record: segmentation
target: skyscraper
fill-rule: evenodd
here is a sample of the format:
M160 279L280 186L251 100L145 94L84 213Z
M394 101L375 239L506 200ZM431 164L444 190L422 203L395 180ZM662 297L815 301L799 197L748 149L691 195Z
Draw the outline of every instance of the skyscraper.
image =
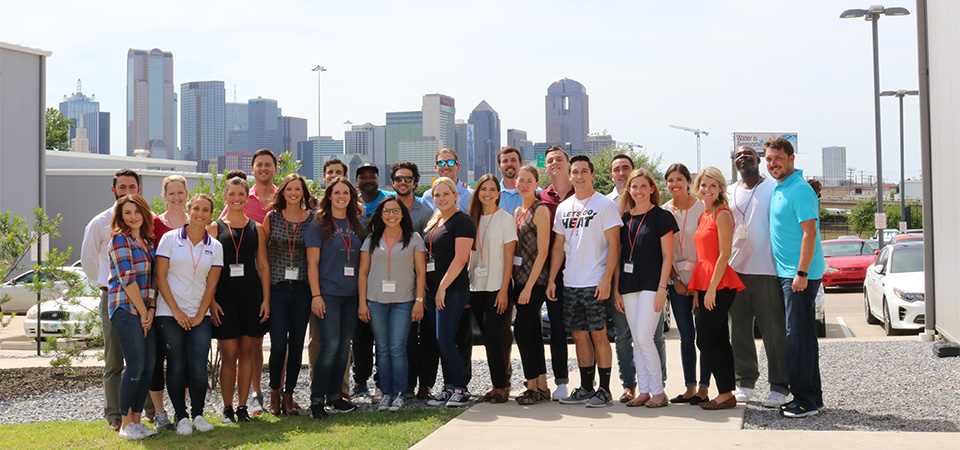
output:
M386 126L365 123L361 125L352 125L351 130L345 131L345 146L344 151L345 155L357 155L365 162L371 162L379 168L381 174L389 173L389 166L386 161ZM391 184L385 177L381 177L381 184L387 186Z
M612 139L612 136L608 134L595 133L587 136L583 144L583 152L585 153L596 152L605 148L612 148L616 146L616 141Z
M438 140L433 136L423 136L413 139L399 141L398 148L399 160L405 160L410 161L416 164L420 173L420 185L429 185L438 175L436 171L434 158L441 147Z
M402 112L390 112L386 113L386 129L385 134L386 138L385 153L386 151L385 164L390 165L400 160L399 153L399 142L414 140L424 135L423 119L424 115L422 111L406 111Z
M64 100L59 105L60 112L71 121L70 138L76 138L81 122L86 130L86 137L88 145L87 149L90 153L109 154L109 134L110 130L109 113L100 113L99 109L100 105L95 96L87 96L82 93L81 82L78 78L76 92L68 96L64 95Z
M248 146L247 151L252 153L260 149L267 149L272 151L276 154L280 154L280 137L278 128L279 124L278 118L279 114L277 101L260 97L248 100L248 136L247 134Z
M181 160L197 161L197 171L203 173L207 172L212 159L216 165L216 160L226 152L225 105L225 90L223 81L196 81L181 84L180 96L181 100Z
M110 113L99 111L86 113L82 115L83 125L87 132L86 134L89 141L89 149L90 153L110 155Z
M294 117L280 116L278 119L278 132L280 144L280 149L281 153L285 152L289 152L293 153L297 151L299 142L307 140L307 119Z
M467 182L471 182L476 179L474 170L475 152L475 132L474 125L460 119L455 120L455 135L456 141L454 149L457 153L461 165L458 174L459 181Z
M844 184L847 178L846 161L846 148L842 146L830 146L822 148L822 156L823 184L827 186L839 186Z
M246 152L249 150L248 145L248 103L225 103L225 128L227 136L227 152Z
M177 98L173 82L173 54L155 48L151 50L130 49L127 55L127 156L133 156L134 149L145 149L150 151L153 158L175 159L177 155L176 103Z
M527 132L523 130L515 129L507 129L507 145L519 149L523 147L532 146L533 142L527 139Z
M497 173L497 163L496 156L501 146L500 120L498 114L484 99L474 108L469 117L468 121L474 128L474 153L475 159L473 163L474 173L480 175Z
M455 104L453 98L442 94L428 94L423 96L422 110L423 116L423 127L422 136L435 136L439 142L441 148L453 148L455 144Z
M584 86L578 82L570 79L564 78L553 83L549 86L545 101L546 125L546 143L553 145L562 145L569 143L573 154L583 154L583 144L589 131L589 112L588 97Z

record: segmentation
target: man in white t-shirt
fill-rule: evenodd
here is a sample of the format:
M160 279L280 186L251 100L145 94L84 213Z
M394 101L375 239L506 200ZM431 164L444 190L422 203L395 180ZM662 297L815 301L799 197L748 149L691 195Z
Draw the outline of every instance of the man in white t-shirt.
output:
M556 238L553 245L548 285L546 292L548 299L556 301L556 278L565 259L563 296L564 324L574 339L581 376L581 385L569 396L559 401L564 404L585 404L589 407L603 407L612 405L609 383L612 363L612 352L606 333L606 318L605 305L610 296L612 278L619 258L619 229L622 223L617 206L603 195L593 189L594 166L586 155L578 155L570 159L570 178L575 194L558 205L553 227ZM596 370L600 373L600 387L594 390L593 385Z
M769 207L776 183L759 175L760 157L756 150L747 146L740 146L735 153L735 164L742 179L728 187L728 197L735 222L732 250L729 263L746 287L743 291L738 292L736 300L728 312L732 323L731 338L735 363L735 370L738 387L735 396L739 402L748 402L753 395L756 382L759 376L758 361L754 336L754 318L761 333L767 357L770 393L764 403L764 407L775 408L785 403L790 392L786 360L786 329L784 304L780 285L777 279L769 232Z

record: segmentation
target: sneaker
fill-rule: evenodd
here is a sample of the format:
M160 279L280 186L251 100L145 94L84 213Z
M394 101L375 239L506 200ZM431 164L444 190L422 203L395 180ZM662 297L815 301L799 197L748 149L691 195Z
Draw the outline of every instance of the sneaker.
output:
M558 384L552 395L552 401L558 401L568 396L568 389L566 384Z
M139 424L129 423L128 425L120 429L119 436L124 439L133 440L138 440L142 439L146 437L140 429Z
M145 424L141 423L137 424L138 425L139 425L140 430L144 436L145 437L150 437L158 434L159 433L155 430L149 429Z
M781 410L780 413L782 416L792 418L800 418L815 415L819 413L819 409L807 409L797 404L793 404L793 406L788 407Z
M596 408L612 406L613 403L612 396L608 390L602 387L596 389L594 395L586 401L586 407L592 408Z
M596 391L592 390L588 391L582 387L578 387L571 395L560 399L559 402L562 404L581 404L585 403L594 395ZM554 394L554 398L556 398L556 391Z
M446 403L446 407L463 407L468 405L470 401L470 394L466 391L462 389L454 389L449 399Z
M790 401L790 402L783 404L780 405L779 408L781 411L787 408L791 408L796 406L796 404L795 400Z
M782 405L787 402L786 396L778 392L774 391L768 395L763 405L766 408L776 408Z
M160 428L167 429L173 429L174 426L169 419L164 409L156 412L154 419L154 424L155 428L160 429Z
M753 397L754 391L752 388L738 387L734 393L734 395L739 403L744 403L749 401Z
M239 406L236 410L236 418L238 423L247 423L251 421L248 411L247 406Z
M232 424L237 422L232 406L226 406L223 411L222 424Z
M444 406L451 397L452 395L452 391L444 389L444 390L434 397L427 402L428 406Z
M254 392L252 395L252 399L254 403L254 404L259 406L260 410L265 410L264 399L263 394L260 392Z
M193 428L201 432L207 432L213 430L213 425L207 422L201 414L200 416L195 416L192 423Z
M178 435L190 435L193 431L193 427L191 421L187 418L183 418L178 421L176 428Z
M383 395L380 400L377 407L377 411L388 411L392 403L390 396Z
M337 398L331 403L327 407L327 411L333 413L348 413L353 411L357 409L357 406L340 398Z
M404 398L402 395L398 395L393 401L390 405L390 411L398 411L402 409L403 409L405 402Z
M361 396L370 395L370 392L365 383L362 385L358 384L353 387L350 393L350 398L355 398Z
M311 408L311 414L314 419L319 420L325 419L329 417L329 415L326 411L324 403L316 403L311 405L310 410Z

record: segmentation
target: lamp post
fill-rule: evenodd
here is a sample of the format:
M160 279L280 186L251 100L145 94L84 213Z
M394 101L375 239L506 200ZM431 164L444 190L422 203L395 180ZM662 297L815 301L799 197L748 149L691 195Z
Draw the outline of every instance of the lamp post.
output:
M874 99L875 121L876 160L877 170L877 213L884 213L883 204L882 156L881 147L880 113L879 92L880 94L879 82L878 30L877 24L881 15L896 16L908 15L910 11L901 7L886 8L881 5L874 5L866 9L848 9L841 14L839 18L857 18L862 17L867 21L871 22L872 32L873 56L874 88L873 94ZM881 249L884 244L883 230L881 228L878 238L878 245Z
M322 72L328 71L323 66L319 65L310 70L317 72L318 78L318 112L317 123L318 131L317 135L318 139L318 150L319 152L321 129L321 91L320 87L321 85L321 76Z
M905 186L904 155L903 109L903 97L910 95L919 95L919 90L899 90L897 91L884 91L879 94L881 96L896 96L899 100L899 120L900 142L900 186L899 190L900 198L900 228L901 232L906 231L909 222L906 216L905 200L904 191Z

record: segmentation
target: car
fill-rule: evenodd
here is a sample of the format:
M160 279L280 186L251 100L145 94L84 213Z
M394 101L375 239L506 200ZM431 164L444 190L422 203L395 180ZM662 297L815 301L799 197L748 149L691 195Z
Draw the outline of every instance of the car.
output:
M867 323L872 324L882 323L886 334L891 335L900 330L917 330L923 328L925 323L924 280L924 243L910 240L904 242L887 246L883 248L872 265L868 267L864 284L864 312Z
M900 234L898 230L894 229L883 229L883 237L884 243L889 243L894 236ZM877 240L881 230L877 229L871 239Z
M44 338L54 336L59 337L64 335L66 331L70 330L70 337L78 339L91 339L101 334L99 315L100 296L92 287L84 291L82 296L67 300L63 297L42 302L39 306L35 304L28 310L23 325L24 335L31 338L37 338L38 321L40 328L40 337Z
M888 244L894 244L910 240L924 240L924 234L900 234L895 236L894 236Z
M921 229L908 229L902 234L923 234L925 230Z
M551 338L551 329L550 320L548 314L547 303L545 302L541 309L541 317L542 335L545 341L549 341ZM668 300L665 305L664 333L668 332L671 328L671 310L670 301ZM615 328L610 317L607 317L606 326L608 338L610 342L616 342L616 333ZM570 338L569 333L568 334L568 338Z
M0 305L0 310L6 313L25 313L33 305L37 304L37 294L31 288L37 274L34 270L29 270L0 285L0 298L9 294L9 301ZM57 281L49 289L45 289L41 295L41 300L50 300L61 296L62 291L67 287L65 282ZM81 280L86 280L86 276L80 267L60 267L61 270L77 274ZM49 281L53 275L45 274L40 274L40 281Z
M825 287L853 286L858 287L862 286L867 267L871 265L876 257L875 250L863 239L837 239L835 240L826 240L821 243L826 264L824 268L822 283Z
M860 239L860 237L859 236L851 235L841 235L843 236L839 236L837 239L843 240L848 239Z
M826 336L825 305L825 289L822 281L818 288L818 292L815 298L815 316L817 323L817 336L822 338ZM761 338L761 332L754 322L754 334L755 338Z

